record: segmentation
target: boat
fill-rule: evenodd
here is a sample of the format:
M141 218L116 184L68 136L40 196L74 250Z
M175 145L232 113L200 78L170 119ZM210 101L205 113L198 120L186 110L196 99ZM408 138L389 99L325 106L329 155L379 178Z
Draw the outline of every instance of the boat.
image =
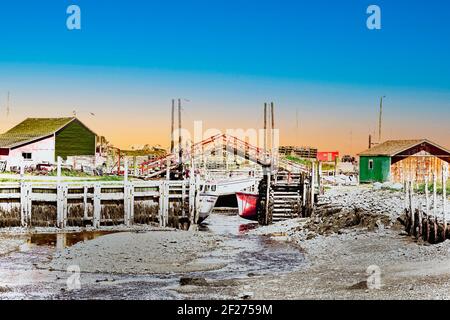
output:
M258 219L257 212L258 193L248 192L236 192L236 196L238 204L239 214L240 217L248 220L252 220L254 221Z
M198 219L197 223L200 223L208 217L211 213L219 197L219 196L216 192L217 186L213 184L206 184L202 186L201 185L199 198L198 215Z
M234 179L220 180L215 182L216 188L217 188L216 193L221 196L226 195L231 195L236 193L247 189L255 185L255 179L253 178L238 178Z
M211 213L220 195L221 196L234 194L237 192L239 192L248 188L255 184L255 181L252 177L251 179L247 178L243 179L233 179L217 181L210 181L206 182L200 187L199 214L199 218L197 223L199 223L206 219Z

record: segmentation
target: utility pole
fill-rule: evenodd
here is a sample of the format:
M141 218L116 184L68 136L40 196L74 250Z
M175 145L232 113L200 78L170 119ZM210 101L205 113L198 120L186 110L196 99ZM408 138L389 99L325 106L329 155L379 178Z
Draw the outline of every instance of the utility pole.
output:
M271 163L272 169L275 164L275 156L276 152L275 147L276 149L275 142L275 133L274 110L274 104L275 103L271 102L271 154Z
M382 96L380 99L380 103L379 120L379 143L382 143L382 120L383 104L383 98L385 98L385 96Z
M173 154L174 150L174 121L175 103L175 99L172 99L171 116L171 130L170 135L171 137L170 152L171 153Z
M263 144L264 148L264 155L265 159L263 160L266 160L267 142L267 103L264 103L264 140Z
M178 134L179 152L179 161L181 172L182 170L182 160L183 162L182 155L183 155L182 144L181 125L182 127L181 118L181 99L178 99L178 132L179 130ZM182 172L179 173L182 174Z

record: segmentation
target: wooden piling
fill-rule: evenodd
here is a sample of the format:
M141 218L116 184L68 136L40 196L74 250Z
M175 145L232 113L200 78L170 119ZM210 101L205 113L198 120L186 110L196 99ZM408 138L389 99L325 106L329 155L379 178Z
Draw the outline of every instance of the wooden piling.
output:
M20 187L20 204L21 212L20 210L21 222L21 226L24 227L30 226L31 218L31 204L32 206L31 197L31 193L32 189L30 183L21 182Z
M88 186L85 184L83 187L83 211L84 209L83 217L85 221L88 219Z
M101 212L101 185L99 184L95 184L94 187L93 209L93 227L95 228L99 228L100 226Z
M442 169L442 186L443 206L443 237L444 241L446 238L447 224L446 219L446 213L447 199L446 190L448 175L448 166L449 165L445 164Z
M129 182L125 182L124 187L124 221L125 225L130 226L133 224L134 218L134 187L133 183Z
M57 226L60 228L64 228L66 227L67 219L67 209L68 211L67 205L68 185L65 183L58 183L57 188Z

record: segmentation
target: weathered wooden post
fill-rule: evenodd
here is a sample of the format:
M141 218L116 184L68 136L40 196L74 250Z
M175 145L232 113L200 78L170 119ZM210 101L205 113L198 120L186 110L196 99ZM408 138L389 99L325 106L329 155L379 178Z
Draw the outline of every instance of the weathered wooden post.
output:
M159 186L159 203L158 218L159 226L162 227L164 226L163 211L164 213L165 197L164 193L165 191L165 183L164 181L160 181Z
M200 194L201 184L200 175L197 175L195 181L195 196L194 215L194 222L195 224L198 222L199 218L200 200Z
M125 225L130 226L133 224L134 218L134 186L132 182L131 182L126 181L124 185L124 221Z
M169 221L170 203L170 183L166 183L165 186L165 196L164 201L165 199L164 209L164 213L163 211L164 217L164 226L167 226Z
M265 225L267 225L272 219L270 218L269 220L269 215L273 213L271 212L270 211L269 203L270 201L270 196L271 178L271 166L266 169L268 169L266 177L267 177L266 195L265 212Z
M430 232L430 208L429 189L429 177L427 174L425 177L425 191L426 203L426 207L425 211L426 217L425 221L426 223L426 233L424 236L424 240L428 241L429 240Z
M311 195L310 201L311 209L312 209L314 205L314 201L315 185L315 161L312 161L311 181L311 192L310 197Z
M405 210L408 210L409 206L409 194L408 187L408 183L405 179L403 186L404 186L405 199L404 197L404 206Z
M83 187L83 208L84 212L83 217L85 221L88 219L88 203L87 198L88 190L88 186L85 184Z
M410 222L410 228L409 232L411 233L411 230L413 234L414 232L414 216L415 214L413 200L413 182L411 179L409 182L409 204Z
M322 163L320 160L318 163L318 184L319 194L322 194Z
M433 214L436 218L437 214L437 174L435 171L433 174Z
M429 194L429 178L426 174L425 179L425 189L426 205L426 209L425 211L427 216L429 216L430 203Z
M181 203L181 207L182 217L186 217L185 206L184 207L186 196L186 180L183 180L182 183L182 188Z
M336 178L337 174L337 172L338 168L337 170L338 164L338 157L335 157L334 166L334 175Z
M447 240L446 239L446 231L447 231L446 214L447 198L446 191L448 175L448 164L444 164L442 170L442 185L443 191L442 189L443 201L443 241Z
M160 184L159 190L160 194L159 203L159 223L160 227L165 227L167 226L169 210L169 181L161 181Z
M100 227L101 213L101 185L99 184L95 184L94 186L94 190L93 209L93 226L94 228L98 228Z
M302 197L302 203L303 209L306 205L307 197L307 192L306 183L305 174L302 174L301 179L302 177L301 185L302 183L302 188L303 192Z
M188 193L189 201L189 217L190 225L196 224L195 223L195 212L196 184L195 182L196 178L196 174L192 173L189 178L189 195Z
M31 197L32 188L30 183L21 182L20 186L21 196L20 200L21 214L21 226L24 227L30 226L31 220L31 208L32 204Z
M64 228L66 227L68 206L67 205L68 185L64 183L58 183L57 186L57 226L60 228Z

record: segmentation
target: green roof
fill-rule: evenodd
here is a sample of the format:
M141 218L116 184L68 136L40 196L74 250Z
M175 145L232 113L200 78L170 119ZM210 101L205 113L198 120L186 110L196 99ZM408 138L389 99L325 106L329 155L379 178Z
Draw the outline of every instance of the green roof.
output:
M5 133L0 135L0 148L13 148L52 135L77 118L73 117L68 117L66 118L28 118Z

